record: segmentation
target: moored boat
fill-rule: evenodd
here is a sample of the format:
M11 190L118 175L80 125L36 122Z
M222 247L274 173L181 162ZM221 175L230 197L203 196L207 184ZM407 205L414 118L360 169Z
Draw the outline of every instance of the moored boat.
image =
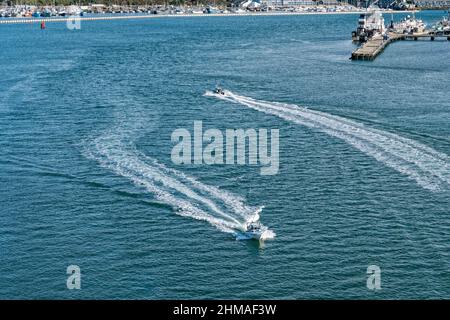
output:
M384 19L380 11L375 10L369 13L364 13L360 15L358 22L358 26L356 30L352 32L352 40L358 42L365 42L369 39L375 36L383 36L386 32L385 28Z
M408 34L421 33L425 32L426 26L426 25L422 20L418 19L413 15L413 16L408 15L399 22L397 23L393 23L390 29L391 32L402 34Z
M448 15L449 16L445 17L435 25L434 24L433 31L435 34L450 35L450 10L448 11Z

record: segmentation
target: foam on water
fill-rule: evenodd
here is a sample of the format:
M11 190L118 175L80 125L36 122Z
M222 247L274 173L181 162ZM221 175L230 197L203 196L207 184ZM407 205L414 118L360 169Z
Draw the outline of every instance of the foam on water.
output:
M411 139L403 137L393 133L369 127L361 123L341 117L291 104L263 101L235 94L229 91L225 91L225 95L218 95L211 92L204 93L208 96L213 96L220 99L240 104L264 113L275 115L288 121L316 129L342 140L389 167L413 179L422 187L431 191L437 191L448 190L450 186L450 157L446 154L437 151L432 148Z
M84 149L86 156L99 162L101 166L131 180L135 185L143 187L154 195L156 199L175 208L175 212L179 215L209 222L223 232L233 233L242 229L245 222L255 212L260 211L262 207L254 207L246 205L243 198L213 186L207 185L179 171L161 164L155 159L141 153L131 144L124 142L119 133L109 132L87 143Z

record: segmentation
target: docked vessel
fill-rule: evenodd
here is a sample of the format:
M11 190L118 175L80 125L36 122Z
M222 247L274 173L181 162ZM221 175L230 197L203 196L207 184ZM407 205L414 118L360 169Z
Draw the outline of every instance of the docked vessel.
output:
M448 15L449 16L445 17L440 21L433 27L433 31L435 34L450 35L450 10L448 11Z
M73 5L67 8L66 14L70 16L82 16L82 11L80 7Z
M390 29L393 32L401 34L408 34L421 33L425 32L426 25L422 20L418 19L416 19L414 15L412 16L408 15L399 22L392 25Z
M385 26L384 19L380 11L375 10L369 13L364 13L360 15L358 22L358 26L356 30L352 32L352 40L358 42L365 42L369 39L375 37L383 37L386 31Z
M46 17L44 18L51 17L52 15L52 14L50 10L46 8L41 12L41 17Z

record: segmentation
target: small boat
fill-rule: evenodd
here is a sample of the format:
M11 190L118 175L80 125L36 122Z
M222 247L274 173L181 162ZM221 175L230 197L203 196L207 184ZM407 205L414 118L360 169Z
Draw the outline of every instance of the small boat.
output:
M219 14L220 12L221 11L217 8L209 6L209 7L206 8L206 12L204 13L211 14Z
M221 88L220 87L216 87L213 92L213 93L223 95L225 95L225 91Z
M263 240L267 238L265 235L267 233L268 229L267 227L263 226L262 226L260 222L251 222L253 223L248 223L246 226L246 231L244 231L244 236L248 237L250 239Z
M449 17L445 17L434 26L433 29L435 29L431 32L438 35L450 35L450 11L449 9L448 16Z
M51 11L47 9L46 9L41 13L41 17L51 17Z
M67 7L66 15L71 16L82 16L82 11L80 7L74 5Z
M245 240L254 239L262 241L263 240L270 239L274 237L274 233L265 226L260 223L260 213L263 208L261 207L256 211L254 215L247 220L243 226L243 229L237 232L237 239L241 240Z

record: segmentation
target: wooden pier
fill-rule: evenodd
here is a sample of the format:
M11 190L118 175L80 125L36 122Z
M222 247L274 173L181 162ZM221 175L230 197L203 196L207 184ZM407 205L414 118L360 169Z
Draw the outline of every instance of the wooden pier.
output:
M388 39L378 38L374 39L370 39L352 53L351 58L353 60L374 60L387 46L393 42L400 40L410 40L429 39L433 41L437 38L445 38L450 41L450 35L436 34L429 32L423 32L425 33L407 34L388 33Z

